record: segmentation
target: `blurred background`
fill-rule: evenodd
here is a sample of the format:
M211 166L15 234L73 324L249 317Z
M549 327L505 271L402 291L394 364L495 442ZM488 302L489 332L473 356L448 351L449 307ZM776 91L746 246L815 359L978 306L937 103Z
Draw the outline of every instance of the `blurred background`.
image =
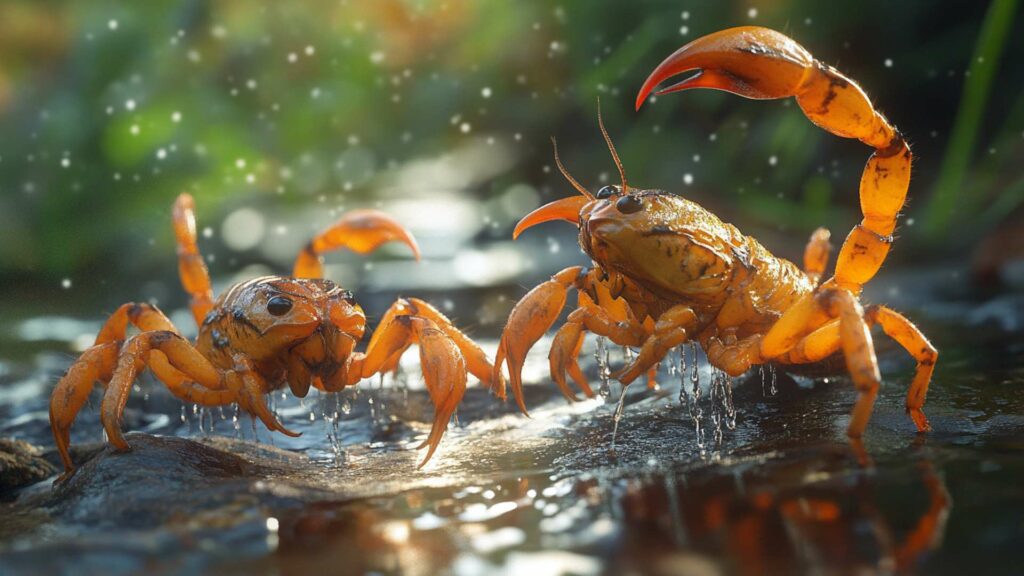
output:
M403 0L260 2L236 0L65 1L0 1L0 519L0 565L12 573L202 573L273 573L361 572L458 573L900 573L1020 572L1024 434L1024 171L1024 18L1016 0L791 1ZM584 263L573 225L549 222L511 241L515 221L544 202L576 194L553 167L552 136L568 169L591 190L618 179L597 125L598 100L633 186L668 190L692 198L784 257L799 260L810 232L826 225L837 245L860 219L857 186L871 149L813 127L792 101L753 101L711 91L657 97L635 113L633 101L644 78L666 55L699 36L741 24L780 29L858 82L913 146L915 162L909 198L888 263L864 294L906 312L943 353L925 407L936 431L916 436L903 408L913 363L887 338L876 339L885 380L866 440L874 465L850 451L844 429L855 392L845 380L795 380L761 369L736 382L739 424L707 450L723 419L706 393L708 445L699 440L701 405L677 391L716 378L694 349L689 375L673 361L662 368L660 393L631 386L621 424L603 398L568 405L547 379L546 341L535 347L525 371L529 420L473 382L430 468L414 472L429 402L414 365L395 378L367 380L341 394L268 398L298 439L268 433L237 412L187 406L142 380L124 414L136 450L126 455L100 452L99 390L72 430L84 466L66 491L38 481L6 503L6 438L28 442L55 464L48 409L49 392L79 351L90 345L103 319L125 301L150 301L165 309L185 334L195 334L177 276L169 207L183 190L197 198L199 240L218 292L237 280L289 271L296 253L311 236L351 208L380 207L411 228L423 248L419 264L402 245L386 245L374 255L328 254L327 276L354 290L372 323L400 293L429 299L492 352L509 308L531 287L563 267ZM261 464L258 476L232 475L236 453ZM286 449L295 466L267 457L267 444ZM583 357L585 371L596 374L592 341ZM55 474L44 466L25 485Z
M982 289L1022 277L1011 261L1024 253L1021 206L1024 202L1024 82L1022 20L1014 0L935 3L865 1L840 5L809 1L681 2L324 1L295 3L234 1L46 2L9 0L0 5L0 305L5 317L55 312L99 318L126 300L149 300L173 311L185 305L177 281L168 207L180 191L196 195L202 247L218 289L240 278L289 270L295 252L313 233L349 209L370 205L388 211L410 227L422 244L425 260L417 266L401 246L389 246L368 259L345 253L329 256L328 276L357 291L372 315L381 313L394 292L423 294L476 329L494 333L523 289L566 265L583 262L571 225L547 224L512 244L509 232L517 219L541 203L574 193L553 168L550 136L558 138L564 162L581 182L594 188L617 177L596 125L598 98L633 184L677 192L706 206L782 256L798 259L809 232L824 224L839 241L859 218L856 187L870 150L858 142L838 139L814 127L791 101L754 102L719 93L690 93L659 98L636 114L632 102L643 79L663 57L691 39L729 26L754 24L780 29L863 85L875 103L906 135L916 154L910 199L887 270L926 265L972 270Z

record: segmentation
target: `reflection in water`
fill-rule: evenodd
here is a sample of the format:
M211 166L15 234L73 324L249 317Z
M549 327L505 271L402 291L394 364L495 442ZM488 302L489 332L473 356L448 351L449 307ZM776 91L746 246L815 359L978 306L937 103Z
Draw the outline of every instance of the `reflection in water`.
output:
M892 529L891 520L880 510L869 470L834 478L825 472L800 470L806 463L768 464L755 472L731 477L719 475L667 475L658 480L630 484L621 502L626 530L623 565L662 573L694 553L725 560L724 567L744 574L814 572L842 566L850 570L906 571L914 568L922 555L940 545L951 504L948 491L929 460L918 462L918 487L928 494L929 502L913 529L906 533ZM805 475L801 483L789 486L784 477L794 473Z
M1012 510L1024 508L1018 485L1024 466L1019 457L1024 399L1018 392L1024 373L995 349L988 355L972 355L958 331L929 327L948 358L927 404L936 432L917 438L902 409L905 383L898 356L881 352L885 373L894 375L881 392L862 456L845 441L845 418L854 394L845 379L796 382L779 373L773 395L771 375L735 381L736 428L723 427L722 445L698 442L690 409L694 409L692 359L663 373L658 393L634 386L626 395L614 453L610 450L617 394L568 405L546 379L547 363L542 354L532 357L523 374L538 385L525 388L530 419L471 385L450 435L428 468L417 472L414 446L425 432L429 400L415 377L405 387L366 381L356 395L274 399L280 417L305 435L293 440L259 430L253 445L253 426L230 411L191 411L152 385L133 397L126 412L127 429L169 436L235 436L213 446L257 462L269 471L260 480L208 478L184 501L165 502L167 483L123 483L110 475L80 486L86 496L118 505L173 507L184 512L123 523L104 508L101 522L81 508L90 499L0 513L25 520L0 536L0 561L17 573L49 567L58 572L85 563L105 567L116 557L126 571L197 567L216 572L302 574L338 570L389 573L620 573L961 572L983 563L1013 565L1023 527ZM73 357L43 349L32 362L7 361L0 396L0 434L50 446L45 391ZM85 418L72 430L82 447L101 438L97 419ZM697 373L709 430L712 374L701 359ZM110 456L112 465L133 466L138 453ZM278 464L267 444L288 450L288 467ZM50 492L47 485L37 485L22 502ZM587 374L597 374L596 362L588 352ZM620 350L609 350L613 366L621 361ZM1006 351L1021 345L1013 339L1001 341Z

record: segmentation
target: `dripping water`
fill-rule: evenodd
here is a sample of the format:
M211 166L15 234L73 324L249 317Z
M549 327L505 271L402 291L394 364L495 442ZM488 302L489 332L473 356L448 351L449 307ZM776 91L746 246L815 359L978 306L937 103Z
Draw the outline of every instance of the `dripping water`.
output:
M594 355L598 366L598 375L601 381L599 392L602 398L606 399L611 395L610 384L610 379L611 373L609 363L609 354L605 337L598 337L596 350Z
M622 416L624 412L624 405L626 393L628 385L622 385L616 408L613 415L613 431L611 443L611 450L614 455L616 448L617 433Z

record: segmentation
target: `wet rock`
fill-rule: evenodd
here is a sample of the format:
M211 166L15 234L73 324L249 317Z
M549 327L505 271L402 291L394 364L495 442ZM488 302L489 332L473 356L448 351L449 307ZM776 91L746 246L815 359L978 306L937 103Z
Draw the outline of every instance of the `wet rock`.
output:
M42 451L35 446L24 441L12 439L0 439L0 499L20 488L36 483L55 473L56 469L42 457Z
M253 487L259 482L270 477L286 477L309 460L299 455L270 447L222 438L201 442L175 437L162 437L130 433L127 438L133 449L127 452L118 452L108 445L90 459L81 464L73 476L49 490L38 492L20 504L30 507L44 507L59 520L87 526L106 525L148 527L226 514L233 510L256 507L266 502L267 496Z

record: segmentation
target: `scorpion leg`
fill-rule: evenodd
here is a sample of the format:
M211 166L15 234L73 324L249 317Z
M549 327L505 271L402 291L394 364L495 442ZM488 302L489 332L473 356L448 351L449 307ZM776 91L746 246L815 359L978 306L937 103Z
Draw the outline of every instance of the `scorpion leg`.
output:
M715 337L710 338L705 348L709 363L731 376L738 376L744 373L760 359L759 350L761 345L762 335L756 334L737 340L734 335L725 338Z
M803 47L781 33L761 27L738 27L718 32L695 40L669 56L650 75L639 92L636 104L638 109L658 84L671 77L695 69L697 74L657 93L661 94L694 88L709 88L727 91L749 98L764 99L794 97L805 114L814 124L835 135L858 139L876 150L865 167L860 186L860 199L864 220L850 232L839 253L834 282L857 295L862 285L875 275L888 253L898 213L904 203L909 184L912 156L908 145L896 129L874 107L859 85L831 67L816 60Z
M206 316L213 307L213 296L209 274L197 245L196 224L194 201L191 195L184 193L177 197L172 210L173 229L176 238L179 267L179 276L183 287L190 296L190 307L197 326L201 326Z
M864 318L864 311L854 295L847 290L837 289L822 293L824 304L830 314L839 318L839 326L842 348L848 369L859 395L853 410L847 432L851 438L861 438L869 420L878 391L881 379L870 330Z
M819 284L827 265L831 249L829 230L823 227L819 227L811 236L805 249L804 258L804 271L816 287Z
M175 332L167 330L142 332L124 344L118 357L117 365L111 377L101 404L101 419L111 444L120 450L127 450L129 446L121 430L122 415L131 387L141 370L147 365L152 351L159 351L167 358L169 365L192 381L212 390L223 389L222 374L188 342Z
M624 385L628 385L639 376L650 370L672 349L687 341L690 334L695 330L697 322L696 314L689 306L677 305L664 312L656 321L653 333L643 342L639 354L631 363L621 370L614 376Z
M627 309L617 311L614 307L598 305L586 292L580 291L578 295L578 308L569 315L565 325L556 333L549 355L550 374L567 399L576 400L575 395L567 385L565 376L567 371L587 397L593 397L594 393L578 364L578 357L587 331L599 336L608 338L617 345L626 346L640 346L644 343L646 332L642 325L633 320ZM599 284L597 292L600 302L603 286ZM616 317L625 318L617 321Z
M378 210L356 210L347 213L335 223L314 237L299 254L294 265L293 276L297 278L320 278L323 274L322 254L333 250L347 248L359 254L368 254L384 243L391 241L400 241L411 249L416 259L420 258L419 248L412 234L392 217Z
M398 351L403 350L413 343L419 344L421 365L425 383L435 409L435 415L430 433L419 448L428 447L428 452L419 465L420 468L428 462L436 450L465 392L467 376L466 362L457 344L429 318L411 315L398 315L388 324L378 328L365 354L357 353L350 357L349 373L354 382L380 372L390 358Z
M87 400L95 382L99 381L105 384L110 380L117 362L118 355L130 324L144 331L153 330L177 331L168 318L157 308L148 304L127 303L118 308L107 320L99 332L93 346L87 350L72 364L56 386L51 396L49 413L52 431L59 454L65 467L65 478L74 468L69 454L70 438L70 427Z
M872 324L878 323L887 335L894 339L909 353L914 357L917 363L915 374L906 398L906 411L914 422L919 432L925 432L931 429L922 409L938 353L934 347L913 323L898 313L884 306L870 306L866 313L868 321Z
M70 428L77 415L88 399L94 384L97 380L105 382L109 380L116 364L117 356L121 346L121 341L115 340L93 346L85 351L69 368L58 383L51 396L49 411L52 434L65 469L61 479L68 477L75 469L69 453L70 441Z
M782 316L768 332L761 341L758 363L774 359L790 352L804 341L802 354L823 354L833 346L830 341L835 330L829 320L838 318L839 343L845 357L847 368L859 393L858 399L853 410L847 432L851 438L860 438L864 433L881 382L871 334L862 309L855 296L848 290L840 288L827 288L819 292L810 294L801 299ZM814 340L805 339L809 331Z
M868 308L865 313L865 320L869 326L880 325L885 333L896 341L915 358L917 364L916 371L906 397L906 409L919 432L925 432L931 429L922 409L937 358L938 352L917 327L903 316L886 307L876 305ZM836 319L825 324L802 339L787 353L786 362L796 364L817 362L826 358L842 347L842 338L840 328L840 320Z

